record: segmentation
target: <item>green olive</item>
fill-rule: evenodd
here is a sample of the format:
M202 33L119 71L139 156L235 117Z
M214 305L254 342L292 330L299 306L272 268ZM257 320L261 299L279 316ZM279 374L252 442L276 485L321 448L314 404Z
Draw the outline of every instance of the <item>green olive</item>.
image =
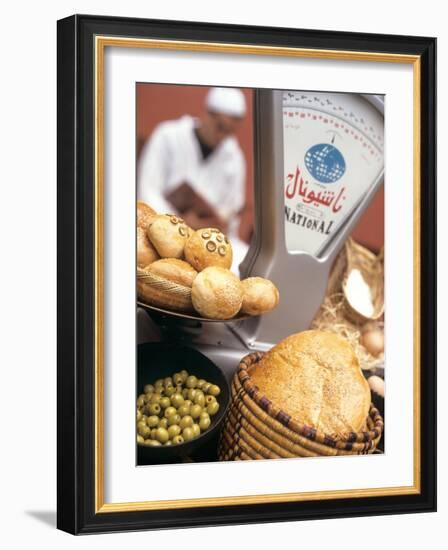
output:
M171 426L180 423L181 419L180 415L176 413L176 414L171 415L168 419L168 426Z
M169 440L163 444L165 445L163 446L172 446L173 444L171 440Z
M182 376L182 380L184 384L189 375L189 373L184 369L185 370L181 370L179 374Z
M185 427L182 432L182 436L185 441L187 441L192 440L195 436L194 437L194 432L192 427Z
M158 404L162 398L162 396L158 393L154 393L151 395L150 404Z
M194 423L192 427L193 433L194 433L194 437L198 437L201 433L201 429L199 424L195 423Z
M208 414L205 416L201 416L199 420L199 426L202 431L204 431L208 429L211 423L211 420Z
M173 407L177 408L181 406L184 402L184 400L183 396L179 393L176 393L171 396L171 403Z
M186 398L187 400L189 390L188 388L184 388L181 393L185 400Z
M157 430L156 428L152 428L150 434L150 439L156 439Z
M185 403L178 408L177 413L181 416L179 417L183 417L190 414L190 409L191 409L190 405L186 405Z
M208 405L206 411L207 409L208 414L211 416L215 415L218 412L219 408L219 403L217 402L213 402Z
M159 425L159 417L156 415L152 415L147 418L146 423L147 424L149 428L153 428Z
M168 419L164 417L165 418L161 418L159 421L158 427L165 428L165 430L168 426Z
M142 411L141 413L140 409L137 409L137 413L136 418L137 422L141 420L142 416Z
M183 439L182 435L177 435L173 437L172 440L173 445L180 444L184 442L184 437Z
M176 389L173 385L166 387L164 392L166 396L170 397L176 393Z
M144 394L143 394L139 396L137 400L137 407L142 407L144 406L146 402L146 398Z
M149 403L154 392L147 392L149 393L145 393L145 397L146 403Z
M152 446L153 440L149 439L145 439L147 440L144 440L143 445L146 446Z
M153 393L155 388L154 387L152 384L148 384L144 386L144 390L143 390L145 394L149 393Z
M137 444L140 444L144 442L144 438L139 434L137 434Z
M150 414L151 415L159 415L160 411L161 413L161 408L160 404L156 403L153 403L149 406L148 411Z
M183 385L181 384L179 384L175 386L176 393L178 393L182 395L183 387Z
M216 402L216 397L212 396L213 395L208 395L205 397L205 401L206 405L209 405L211 403Z
M164 443L169 440L169 437L167 429L159 427L158 429L157 427L156 438L156 439L162 443Z
M176 407L170 406L165 409L164 414L165 417L168 418L173 415L177 413Z
M197 390L193 388L189 388L191 389L188 389L188 394L187 392L188 398L189 400L194 401L194 398L196 394Z
M190 409L190 416L194 419L199 418L203 410L203 408L198 404L194 404Z
M155 439L149 439L151 440L147 440L147 446L151 446L152 447L157 446L161 446L161 442Z
M190 375L186 380L185 384L187 388L192 389L196 387L198 380L196 376L192 375Z
M205 397L202 391L201 390L197 390L195 395L194 398L194 403L201 406L202 407L204 407L205 403Z
M139 422L137 425L137 430L138 434L145 438L145 439L149 437L150 435L151 430L150 429L146 424L147 423Z
M208 393L211 395L216 397L217 396L221 393L219 386L215 385L211 385L209 389L208 388Z
M193 402L191 400L187 399L184 401L184 405L190 406L190 408L193 404Z
M182 417L179 423L180 428L183 429L189 427L191 427L193 424L193 418L189 415L185 415L187 416Z
M204 385L205 383L206 385L206 380L202 379L198 379L196 387L199 389L202 389Z
M170 439L171 439L180 434L181 433L181 429L178 424L170 426L169 425L168 432Z
M171 403L171 401L169 397L162 397L159 403L162 409L166 409L166 408L170 407Z
M171 386L173 386L173 381L172 377L166 377L164 380L164 386L165 388Z
M176 386L178 385L182 385L183 383L183 378L181 374L182 373L175 373L173 376L173 382Z
M164 388L163 380L159 380L154 383L154 392L158 392L160 393Z
M211 383L209 382L205 382L202 387L203 388L201 388L204 393L207 393L211 385Z

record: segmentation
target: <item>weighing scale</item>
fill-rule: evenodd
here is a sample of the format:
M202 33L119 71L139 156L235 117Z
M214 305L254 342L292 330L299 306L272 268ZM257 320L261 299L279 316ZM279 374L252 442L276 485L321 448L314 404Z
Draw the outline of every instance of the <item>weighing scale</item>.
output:
M279 289L280 301L276 309L266 315L223 322L210 322L186 315L139 307L137 317L138 343L159 340L166 340L191 345L220 366L230 381L241 358L252 351L265 351L290 334L308 329L325 296L329 274L334 260L356 224L383 182L384 162L384 102L381 96L340 93L321 93L305 91L254 90L254 235L247 254L240 267L240 277L260 276L271 279Z

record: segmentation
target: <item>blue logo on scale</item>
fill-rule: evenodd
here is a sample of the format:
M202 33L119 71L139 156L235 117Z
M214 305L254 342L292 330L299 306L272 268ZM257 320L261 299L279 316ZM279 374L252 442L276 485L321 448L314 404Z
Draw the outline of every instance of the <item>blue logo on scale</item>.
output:
M346 170L346 166L344 158L340 151L337 148L330 144L316 144L309 149L305 155L305 165L312 176L318 181L325 184L334 183L342 177Z

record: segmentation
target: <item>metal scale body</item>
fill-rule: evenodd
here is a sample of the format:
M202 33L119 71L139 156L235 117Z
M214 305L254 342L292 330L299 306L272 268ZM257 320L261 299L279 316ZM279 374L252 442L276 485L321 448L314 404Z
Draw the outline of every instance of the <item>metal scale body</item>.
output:
M254 235L247 255L240 267L240 277L260 276L270 278L280 290L280 304L269 314L236 322L200 322L154 315L138 309L138 342L161 339L173 339L196 348L221 367L230 380L242 356L254 350L265 351L290 334L308 329L324 298L330 270L336 256L383 182L383 99L377 96L269 90L255 90L254 95L254 204L255 210ZM325 231L311 235L309 228L327 227Z

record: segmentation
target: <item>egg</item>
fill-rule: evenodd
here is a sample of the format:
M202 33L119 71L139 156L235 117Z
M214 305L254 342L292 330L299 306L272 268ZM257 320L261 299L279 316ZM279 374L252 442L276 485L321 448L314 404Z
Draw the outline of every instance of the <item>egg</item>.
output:
M361 339L361 343L372 356L377 356L384 351L384 334L382 330L378 328L374 329L369 329L365 331L362 335Z
M385 384L383 379L378 376L375 375L368 378L368 383L371 389L371 391L377 394L383 398L384 398L385 392Z

